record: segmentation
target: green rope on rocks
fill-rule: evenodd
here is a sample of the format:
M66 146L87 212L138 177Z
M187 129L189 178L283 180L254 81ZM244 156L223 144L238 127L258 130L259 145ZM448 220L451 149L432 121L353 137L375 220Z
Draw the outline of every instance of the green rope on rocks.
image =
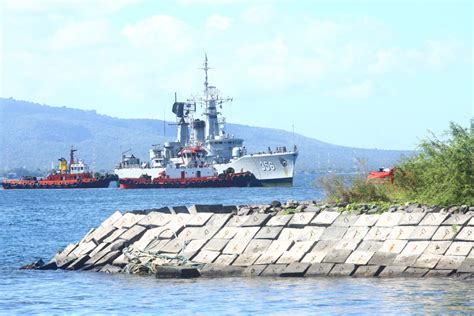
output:
M203 267L203 264L193 262L185 256L177 254L177 255L166 254L150 251L146 251L127 247L123 250L123 254L127 257L129 262L123 270L125 273L132 274L155 274L157 270L157 267L163 266L195 268L199 269Z

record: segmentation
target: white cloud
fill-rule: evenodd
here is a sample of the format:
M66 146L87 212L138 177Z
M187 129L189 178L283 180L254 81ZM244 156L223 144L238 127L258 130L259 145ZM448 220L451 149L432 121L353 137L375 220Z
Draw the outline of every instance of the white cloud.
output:
M123 28L122 33L124 35L128 38L131 43L139 47L155 48L164 52L167 51L182 52L191 47L193 43L192 39L191 28L184 22L171 16L163 15L156 15L132 24L128 24Z
M459 57L462 52L463 47L463 43L457 40L449 39L451 40L432 40L426 41L424 46L420 49L415 49L408 52L407 56L415 62L420 62L436 68L442 67L455 60Z
M53 36L50 43L50 47L55 50L59 50L76 48L95 45L104 43L108 40L109 32L108 24L104 21L84 21L81 22L70 24L56 31Z
M138 3L141 0L63 0L5 0L5 9L20 12L42 12L65 11L79 12L91 14L108 13L122 9L130 5Z
M233 20L232 18L223 16L216 14L214 14L207 19L206 23L206 27L210 29L214 29L223 31L229 28Z
M223 5L236 4L240 2L244 2L246 0L180 0L179 2L183 5Z
M445 67L452 63L462 59L465 54L463 43L457 40L435 40L426 41L421 47L400 49L402 48L382 48L378 49L369 57L368 72L372 74L386 74L392 72L413 72L419 70L420 66L438 69Z
M262 24L267 22L271 20L275 13L273 7L269 6L257 6L249 8L247 11L244 12L243 17L246 22L252 24Z
M240 47L238 51L239 58L243 59L247 61L253 61L261 63L277 63L282 62L286 60L288 56L288 48L282 38L277 38L273 40L268 42L247 44Z
M341 99L356 101L365 100L372 96L375 90L374 83L370 80L365 80L359 83L350 84L338 90L334 90L329 94Z
M375 61L369 63L368 68L369 73L376 74L382 74L386 72L391 71L394 69L402 70L400 68L400 64L399 60L402 54L401 50L397 49L389 48L391 49L382 49L375 52L373 58Z

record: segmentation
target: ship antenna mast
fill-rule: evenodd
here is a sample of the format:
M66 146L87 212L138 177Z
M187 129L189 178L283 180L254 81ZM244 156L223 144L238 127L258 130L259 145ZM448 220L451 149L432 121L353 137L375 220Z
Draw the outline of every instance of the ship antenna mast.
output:
M205 83L204 81L205 93L207 99L208 93L208 71L210 68L208 67L208 63L207 52L205 55L205 60L203 66L205 67L201 68L205 71Z
M70 155L70 160L69 169L71 169L71 165L74 164L74 152L78 150L73 148L75 147L71 146Z

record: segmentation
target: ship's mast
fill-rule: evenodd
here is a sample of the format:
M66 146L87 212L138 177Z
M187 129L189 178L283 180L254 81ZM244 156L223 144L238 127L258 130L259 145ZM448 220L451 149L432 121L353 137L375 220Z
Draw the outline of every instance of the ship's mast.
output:
M207 101L208 99L208 71L210 68L208 67L208 63L207 52L205 55L205 60L203 66L205 67L201 68L205 71L204 91L205 95Z
M222 99L219 95L218 90L213 86L209 86L208 75L208 71L212 68L209 68L207 54L205 54L205 59L203 65L203 69L205 73L204 90L204 96L201 101L205 107L204 113L205 119L205 139L210 140L214 139L223 132L220 132L219 125L218 115L220 114L217 109L218 104L221 108L223 103L227 102L232 101L232 98L228 98ZM222 124L224 121L222 119Z
M70 153L70 160L69 169L71 169L71 165L74 164L74 152L75 152L78 150L73 148L75 147L71 146Z

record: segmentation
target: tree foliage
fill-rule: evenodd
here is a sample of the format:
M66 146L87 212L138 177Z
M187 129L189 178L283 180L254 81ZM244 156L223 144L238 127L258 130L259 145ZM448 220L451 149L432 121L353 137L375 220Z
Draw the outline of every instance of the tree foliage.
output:
M416 201L422 203L443 205L464 204L474 205L474 130L469 130L451 122L449 128L442 140L434 135L420 142L418 155L405 160L396 167L395 180L393 184L387 181L380 181L368 182L365 174L348 179L340 176L330 175L319 180L319 184L325 191L328 200L332 202L342 201L351 203L356 202L403 202Z
M403 171L397 174L395 180L395 184L403 191L403 195L408 199L415 200L422 202L446 205L453 204L474 204L474 133L454 123L450 123L449 129L444 140L432 135L429 139L423 140L419 146L420 152L418 155L401 163L399 168Z

